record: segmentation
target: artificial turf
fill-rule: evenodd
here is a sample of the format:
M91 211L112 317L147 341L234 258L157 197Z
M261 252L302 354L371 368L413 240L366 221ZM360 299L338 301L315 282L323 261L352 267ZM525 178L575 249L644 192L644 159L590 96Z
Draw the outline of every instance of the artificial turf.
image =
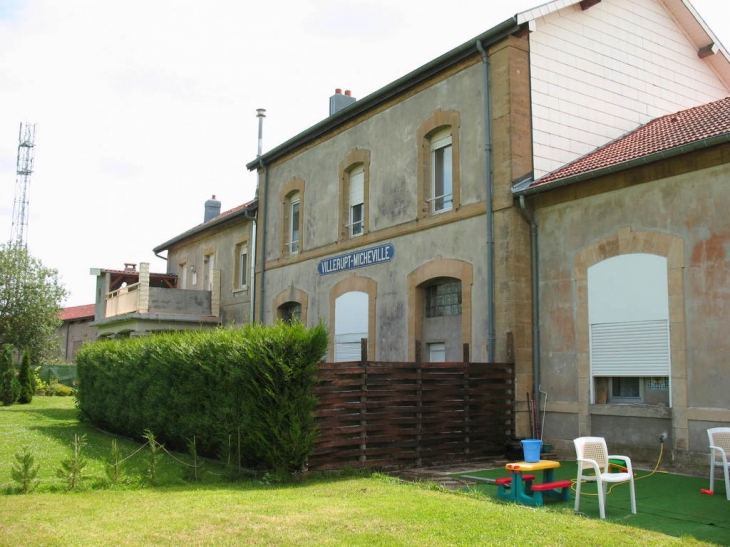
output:
M631 514L628 484L609 485L609 493L606 500L606 521L652 530L676 537L692 536L698 540L724 545L730 545L730 500L726 499L723 481L716 481L714 496L704 494L699 491L708 488L709 482L708 478L639 470L634 469L637 506L637 514ZM595 483L584 483L582 491L579 513L589 518L600 518ZM555 470L555 480L573 480L577 475L577 464L572 461L562 461L560 468ZM509 472L501 468L473 471L462 474L493 479L498 477L509 476ZM497 485L478 483L464 488L475 489L496 500ZM570 502L548 501L545 507L573 510L575 494L573 490ZM452 476L458 478L460 473ZM540 482L540 471L537 478Z

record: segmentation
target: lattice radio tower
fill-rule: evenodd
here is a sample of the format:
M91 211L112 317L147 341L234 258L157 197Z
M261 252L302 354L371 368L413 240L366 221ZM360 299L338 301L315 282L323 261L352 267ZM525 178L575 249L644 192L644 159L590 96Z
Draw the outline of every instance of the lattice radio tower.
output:
M27 247L26 234L28 223L28 191L34 163L35 145L35 124L21 123L19 131L19 140L16 167L16 181L10 243L23 248Z

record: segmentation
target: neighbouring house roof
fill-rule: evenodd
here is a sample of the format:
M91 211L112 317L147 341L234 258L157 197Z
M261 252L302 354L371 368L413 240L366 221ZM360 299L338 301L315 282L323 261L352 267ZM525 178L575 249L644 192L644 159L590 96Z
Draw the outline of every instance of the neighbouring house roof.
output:
M60 319L65 322L79 320L88 318L93 319L95 315L95 304L88 304L86 305L74 306L63 308L60 315Z
M486 50L489 46L518 31L525 25L531 30L538 28L540 19L553 12L576 5L585 10L602 0L554 0L528 10L521 12L384 87L346 107L248 163L246 167L251 171L261 168L309 143L393 98L478 52L477 43ZM661 0L677 24L682 28L700 56L710 65L726 85L730 88L730 55L699 15L688 0Z
M154 248L153 251L156 254L162 251L167 250L173 245L216 226L236 219L241 216L245 216L255 211L257 204L257 200L252 200L226 211L206 222L202 223Z
M631 168L641 164L650 163L718 144L730 142L730 96L723 99L657 118L601 147L554 171L534 181L528 180L513 187L513 193L526 195Z

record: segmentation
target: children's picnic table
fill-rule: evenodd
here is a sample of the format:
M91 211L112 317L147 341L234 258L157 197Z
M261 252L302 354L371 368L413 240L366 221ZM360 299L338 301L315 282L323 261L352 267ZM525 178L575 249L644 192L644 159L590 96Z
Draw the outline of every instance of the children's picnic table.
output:
M528 505L544 506L544 498L553 498L565 501L570 500L570 493L571 481L554 481L554 470L560 467L560 462L552 460L540 460L536 462L527 462L523 461L508 463L504 467L511 472L511 481L507 484L499 484L497 494L498 498ZM523 480L522 473L533 473L537 471L542 471L542 483L535 483L531 480Z

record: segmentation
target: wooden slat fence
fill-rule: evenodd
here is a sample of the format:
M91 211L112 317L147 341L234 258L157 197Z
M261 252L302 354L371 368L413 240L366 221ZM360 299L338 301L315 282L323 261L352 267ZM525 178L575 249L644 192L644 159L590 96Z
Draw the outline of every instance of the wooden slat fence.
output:
M358 362L322 363L319 373L317 419L320 432L316 446L308 462L310 469L335 469L349 467L368 467L417 466L448 461L461 461L504 453L506 441L513 436L514 364L456 362L452 363Z

